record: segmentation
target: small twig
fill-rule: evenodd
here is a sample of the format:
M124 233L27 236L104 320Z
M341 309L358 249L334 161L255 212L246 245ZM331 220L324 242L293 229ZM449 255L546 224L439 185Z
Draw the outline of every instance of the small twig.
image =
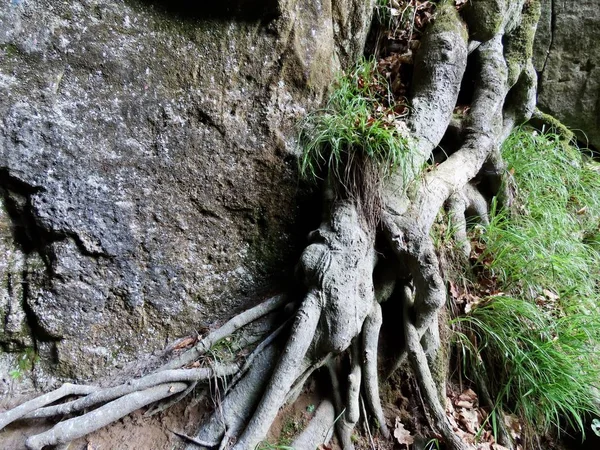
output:
M371 433L370 428L368 421L367 413L362 396L360 398L361 407L363 412L364 420L365 427L371 444L372 450L376 450L375 444Z
M418 6L416 2L415 0L415 2L411 26L411 30L410 30L408 42L408 43L410 47L410 42L411 42L414 29L415 22Z

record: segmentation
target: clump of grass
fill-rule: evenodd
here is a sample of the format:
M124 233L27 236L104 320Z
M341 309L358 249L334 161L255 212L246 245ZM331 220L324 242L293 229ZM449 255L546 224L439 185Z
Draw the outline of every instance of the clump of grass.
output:
M531 431L541 433L567 426L585 433L586 415L600 413L597 391L600 386L600 310L600 256L598 252L600 211L600 179L596 165L584 157L580 150L567 144L554 134L541 134L519 128L504 144L503 153L518 189L516 212L492 211L490 224L481 236L485 249L478 259L482 272L502 293L486 299L469 314L456 319L459 331L456 335L464 351L470 355L466 362L484 377L496 399L498 408L515 412L523 418Z
M594 163L586 161L579 150L562 142L559 136L552 134L540 134L519 130L509 137L503 148L503 155L509 166L519 191L517 200L520 213L508 216L505 210L492 215L491 223L483 237L486 250L481 259L491 261L489 268L500 280L504 288L516 289L527 298L534 299L545 289L551 290L563 297L577 296L591 298L597 296L597 283L600 279L597 268L598 258L597 248L589 243L598 235L600 216L600 175Z
M599 338L600 322L597 315L573 314L558 318L553 317L531 302L508 296L498 296L473 309L472 313L456 320L462 325L463 332L472 337L467 341L463 340L473 357L470 362L486 380L489 390L495 393L496 407L500 410L512 410L525 420L532 430L543 433L555 428L559 429L565 425L585 432L585 415L597 413L597 401L592 394L592 388L597 387L600 374L598 362L592 358Z
M405 170L409 168L409 149L408 134L396 111L405 110L404 106L397 107L390 92L386 81L378 72L374 60L363 60L353 70L339 77L324 109L308 117L302 127L300 141L303 151L300 161L300 174L306 178L314 180L320 178L326 171L335 183L337 195L347 196L361 202L368 217L376 213L380 181L396 170Z

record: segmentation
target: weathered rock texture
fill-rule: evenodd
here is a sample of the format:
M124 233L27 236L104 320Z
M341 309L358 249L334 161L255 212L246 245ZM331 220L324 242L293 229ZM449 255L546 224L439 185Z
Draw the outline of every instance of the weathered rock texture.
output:
M0 374L5 381L19 356L38 367L36 372L80 378L95 376L144 352L163 347L166 341L228 317L265 284L273 267L295 256L298 181L293 153L296 121L319 104L337 68L351 63L362 51L372 8L371 2L362 0L274 1L222 1L220 6L186 7L186 2L90 0L13 0L0 6L0 345L13 353L1 355ZM36 363L29 348L40 354L43 363Z
M538 102L539 108L555 116L569 127L573 128L581 141L600 150L600 0L582 0L578 1L558 0L542 0L542 16L539 23L536 39L535 65L539 75Z

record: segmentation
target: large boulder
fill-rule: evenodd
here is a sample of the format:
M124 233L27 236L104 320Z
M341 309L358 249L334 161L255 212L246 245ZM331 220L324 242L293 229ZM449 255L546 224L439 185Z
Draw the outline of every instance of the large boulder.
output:
M535 65L539 75L538 105L541 110L551 114L575 131L578 137L582 142L600 150L600 0L582 0L576 1L542 0L542 13L536 37Z
M336 72L360 56L371 18L372 2L360 0L222 0L215 6L192 6L207 2L110 0L13 0L0 3L0 325L0 376L4 381L33 371L39 383L57 376L84 379L100 375L183 334L211 327L259 298L261 289L297 256L302 237L297 234L298 188L295 139L297 121L319 105Z

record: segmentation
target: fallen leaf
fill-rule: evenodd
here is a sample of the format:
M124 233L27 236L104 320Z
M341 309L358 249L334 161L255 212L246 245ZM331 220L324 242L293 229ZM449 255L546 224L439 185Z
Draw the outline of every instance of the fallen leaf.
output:
M473 404L476 403L478 398L476 393L471 389L469 388L462 392L457 398L461 401L465 401L473 403Z
M450 289L450 293L453 299L458 300L461 294L460 290L456 284L454 282L450 281L449 284Z
M456 406L458 407L470 409L471 408L473 408L473 403L465 400L457 400L456 402Z
M414 438L409 431L405 429L399 417L396 417L395 422L394 436L399 444L412 445L414 442Z
M189 336L189 337L184 338L174 345L173 350L183 349L196 343L197 339L194 337Z
M463 426L469 433L476 434L478 430L478 419L477 412L471 409L462 408L459 413L459 423L463 425Z
M504 421L513 440L517 440L520 436L521 432L521 425L517 417L513 415L504 414Z
M559 299L561 297L555 293L547 289L543 289L543 294L550 300L555 301Z

